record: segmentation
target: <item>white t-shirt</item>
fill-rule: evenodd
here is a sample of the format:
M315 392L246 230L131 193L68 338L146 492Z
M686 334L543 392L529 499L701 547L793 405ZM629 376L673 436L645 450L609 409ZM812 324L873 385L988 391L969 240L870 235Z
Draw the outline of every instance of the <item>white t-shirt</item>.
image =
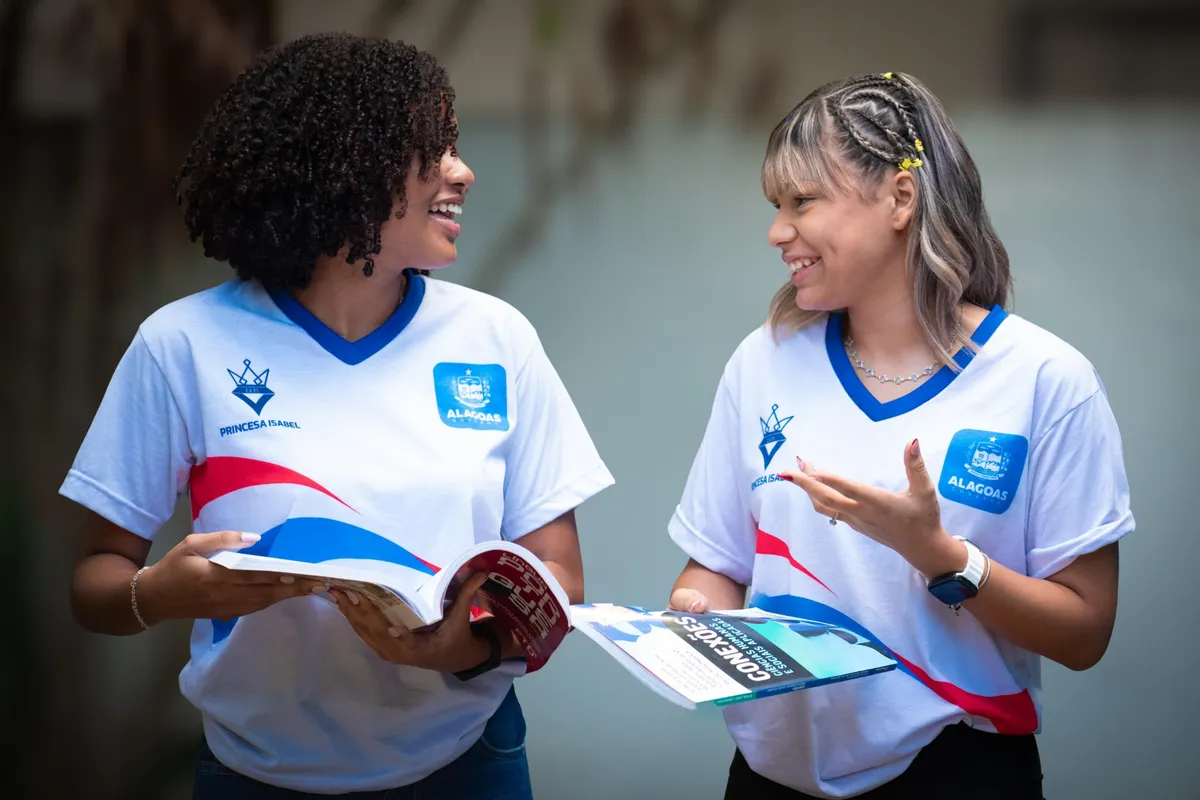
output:
M270 294L257 283L236 280L170 304L146 320L120 363L61 493L148 540L171 515L182 492L190 492L194 531L242 530L263 534L265 541L287 517L312 517L338 544L328 551L288 555L303 560L361 556L385 557L426 574L479 541L521 538L614 483L529 321L501 300L455 285L414 275L403 303L381 328L353 344L340 338L287 294ZM180 686L201 712L209 745L221 762L253 779L296 790L325 793L383 789L413 783L457 758L475 742L524 666L517 661L467 682L437 672L388 664L359 639L334 606L322 598L302 596L229 623L196 620Z
M894 491L907 489L903 449L917 437L931 478L936 482L945 530L977 543L993 560L1019 573L1041 578L1053 575L1079 556L1116 541L1134 528L1120 436L1099 378L1083 355L1039 327L996 306L973 337L982 347L973 358L960 352L961 373L943 367L901 399L880 403L864 387L843 346L841 314L776 342L767 327L746 337L725 367L707 428L668 533L691 558L750 587L750 603L763 609L846 626L891 651L901 668L866 678L726 708L727 727L753 770L774 781L817 796L848 797L885 783L900 774L944 726L962 721L984 730L1020 735L1040 731L1040 658L996 636L965 609L957 613L929 594L924 577L894 551L815 512L806 493L774 475L796 467L797 456L823 471Z

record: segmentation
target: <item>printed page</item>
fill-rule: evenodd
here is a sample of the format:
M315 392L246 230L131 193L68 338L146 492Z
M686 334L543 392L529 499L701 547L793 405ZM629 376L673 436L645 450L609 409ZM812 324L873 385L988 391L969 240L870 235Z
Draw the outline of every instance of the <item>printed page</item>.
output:
M812 677L805 685L815 685L891 669L897 666L896 661L879 646L852 632L831 624L771 614L754 609L711 615L737 618L735 626L745 634L780 656L790 658Z
M277 558L236 551L222 551L211 556L209 561L231 569L271 572L320 579L328 586L352 590L366 598L382 610L391 622L412 629L424 626L427 617L432 615L419 592L420 586L406 570L386 562L352 560L340 560L312 563Z
M740 684L712 665L697 648L670 628L661 614L628 607L596 605L592 606L573 606L572 620L580 630L593 631L608 640L659 681L694 705L745 693Z
M726 704L868 675L895 668L895 661L874 644L840 628L801 619L759 614L752 610L706 614L688 614L677 612L651 612L629 607L598 605L572 607L572 617L578 628L588 628L609 641L673 690L695 703L710 702Z
M440 618L436 608L424 603L418 589L424 584L433 581L432 568L417 555L400 544L397 537L388 535L388 523L320 500L312 491L298 491L288 515L281 524L262 533L260 540L247 548L215 555L211 560L228 568L272 571L324 579L327 585L355 591L380 608L392 623L412 629L421 627Z
M696 709L696 703L676 691L652 672L635 660L612 640L596 630L590 622L574 618L577 610L581 606L572 606L572 626L598 645L631 674L652 691L673 703L690 710Z
M459 586L477 572L487 572L488 578L479 593L483 596L481 609L494 615L513 635L524 651L528 673L540 669L562 642L570 629L568 600L564 590L541 560L519 544L499 540L476 545L443 569L438 576L421 590L423 603L432 608L448 609L454 602Z

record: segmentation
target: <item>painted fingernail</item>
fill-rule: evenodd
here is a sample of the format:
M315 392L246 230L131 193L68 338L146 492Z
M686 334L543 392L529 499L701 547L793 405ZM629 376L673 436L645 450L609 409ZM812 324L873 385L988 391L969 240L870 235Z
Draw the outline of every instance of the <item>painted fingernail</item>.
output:
M701 602L698 600L694 600L689 606L689 610L692 612L699 612L702 606Z
M793 480L792 477L784 473L780 473L775 476L777 480L781 480L790 482Z
M801 457L797 456L796 459L797 464L801 471L804 471L805 465Z
M911 445L911 451L913 455L920 456L919 440L914 438Z
M294 576L288 575L282 575L280 578L281 583L286 584L294 584L295 580Z
M400 629L393 627L388 629L388 634L394 638L398 638L400 635Z
M346 589L346 596L348 597L352 604L357 605L359 604L359 599L358 595L354 592Z
M252 533L242 533L240 537L241 541L245 543L253 543L258 542L261 538L260 534Z

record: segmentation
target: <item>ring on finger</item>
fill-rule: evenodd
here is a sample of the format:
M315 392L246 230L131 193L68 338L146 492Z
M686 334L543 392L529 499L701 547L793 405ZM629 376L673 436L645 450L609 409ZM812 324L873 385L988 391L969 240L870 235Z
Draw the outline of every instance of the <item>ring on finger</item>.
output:
M829 525L834 526L837 524L838 520L839 512L835 511L829 520Z

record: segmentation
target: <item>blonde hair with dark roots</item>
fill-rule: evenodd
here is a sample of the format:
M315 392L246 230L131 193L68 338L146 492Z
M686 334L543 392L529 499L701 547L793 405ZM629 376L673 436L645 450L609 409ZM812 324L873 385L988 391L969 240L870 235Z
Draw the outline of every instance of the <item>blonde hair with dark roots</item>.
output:
M834 81L813 91L778 124L769 137L761 178L764 194L782 203L799 193L800 186L826 194L836 190L866 192L888 174L904 167L910 170L917 187L915 214L910 222L907 258L917 313L927 340L941 362L957 370L953 356L960 348L976 349L961 324L959 307L963 301L987 308L1006 305L1011 284L1008 256L986 213L979 171L939 100L920 81L904 73L885 73ZM796 288L788 282L777 292L770 305L769 323L776 338L792 333L825 318L826 312L801 310L796 304Z

